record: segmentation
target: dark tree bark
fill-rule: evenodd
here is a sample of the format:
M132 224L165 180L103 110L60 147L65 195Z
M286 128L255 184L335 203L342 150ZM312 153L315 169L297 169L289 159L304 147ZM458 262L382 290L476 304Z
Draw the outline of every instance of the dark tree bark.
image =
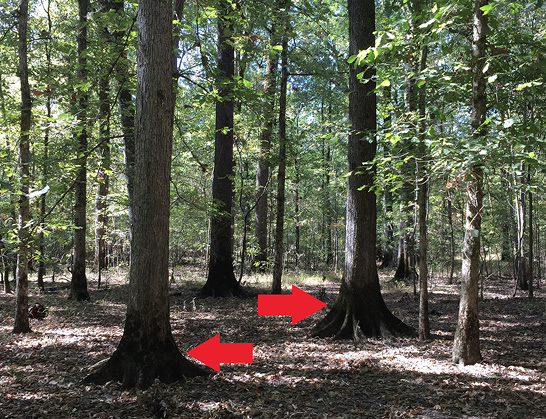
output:
M30 88L28 76L28 30L29 4L28 0L21 0L18 12L18 34L19 38L18 53L18 67L21 91L20 135L19 150L20 187L19 204L18 233L19 246L17 257L16 290L16 308L13 333L26 333L31 332L28 315L28 262L30 239L28 224L30 220L29 205L30 163L30 135L32 112L32 106Z
M362 71L351 65L349 71L349 115L351 123L348 150L348 173L346 227L346 255L345 272L338 297L327 315L314 328L311 335L320 337L351 338L358 340L362 333L367 336L379 336L389 333L396 335L410 335L415 332L389 311L381 295L376 263L376 217L377 213L375 192L371 188L374 182L375 170L372 164L376 151L376 104L375 85L373 78L375 71L370 67L365 67L363 81L367 82L362 84L356 75ZM348 0L349 32L349 55L353 56L375 44L374 34L375 26L375 8L373 0Z
M106 239L108 223L108 205L107 200L109 189L109 174L111 165L110 138L110 106L109 99L110 85L106 69L102 69L103 73L100 78L99 83L99 145L100 161L97 173L97 184L95 204L95 265L98 271L98 287L101 287L101 274L102 270L108 267L108 252ZM104 14L112 9L112 3L105 0L101 0L101 10ZM106 41L108 38L108 27L103 27L101 32Z
M257 202L255 210L255 235L257 239L258 247L258 253L254 261L258 264L258 270L263 273L267 267L268 255L268 232L267 228L268 208L268 194L267 190L270 174L270 158L271 140L275 116L274 118L277 65L279 57L277 50L270 50L266 66L264 85L264 92L265 96L263 100L264 112L264 122L259 140L259 154L257 162L256 175L256 196ZM272 28L271 41L272 46L276 44L276 31L275 26Z
M109 175L111 163L110 152L110 109L109 96L110 86L107 78L104 75L99 81L99 135L101 159L97 173L97 190L95 202L95 264L99 273L98 288L101 284L101 274L102 270L108 267L108 245L106 241L106 236L108 225L108 192L110 184L110 177Z
M212 188L214 210L211 219L211 238L207 280L200 293L200 297L221 297L242 296L243 292L234 274L232 250L233 246L232 216L233 196L233 117L234 111L233 96L234 55L233 38L233 27L230 2L226 0L221 0L218 9L218 58L217 63L218 69L217 84L219 92L216 104L215 149L214 168Z
M88 93L81 91L78 94L78 113L77 148L76 164L78 168L75 183L74 224L74 254L69 298L78 301L83 301L91 299L87 289L86 264L86 236L87 224L86 220L87 188L87 159L88 137L87 117L88 99ZM83 81L87 80L87 60L86 56L87 44L87 20L89 0L78 0L79 19L77 40L78 48L78 77Z
M44 130L44 145L42 173L44 186L48 183L49 150L50 134L50 122L52 115L52 99L51 94L52 90L52 86L48 84L47 88L46 109L46 114L48 122ZM38 287L43 291L45 290L44 279L46 272L45 255L46 251L45 240L45 236L42 228L38 236L39 254L39 263L37 277ZM45 45L46 52L47 74L48 79L51 79L52 66L51 53L51 42L48 38ZM40 222L43 224L45 220L47 209L47 204L46 193L40 197ZM48 3L46 10L48 26L48 33L52 34L52 21L50 11L50 3Z
M282 291L282 276L284 265L284 224L285 202L286 159L286 145L287 141L286 132L286 109L287 93L288 73L287 60L288 38L285 36L282 41L281 66L281 75L279 105L279 140L277 186L277 205L276 216L275 239L275 255L273 269L272 294L280 294Z
M131 242L132 237L133 213L132 209L133 201L134 170L135 150L134 130L135 124L135 109L132 92L129 81L131 70L130 63L124 51L125 47L122 43L126 32L119 30L115 30L113 34L120 48L117 64L114 68L114 73L117 81L118 97L118 104L124 147L125 173L127 194L128 198L129 238ZM124 12L124 0L112 0L111 6L122 20Z
M123 388L145 388L151 385L156 378L167 383L182 381L187 377L202 375L203 371L184 357L179 351L173 338L169 319L168 272L169 248L170 177L174 108L174 98L172 72L172 13L170 0L141 0L139 4L138 21L137 111L134 197L133 208L134 223L130 274L130 294L123 336L114 354L98 371L86 377L85 381L102 384L111 380L121 381Z
M427 214L428 210L428 202L429 186L427 160L427 148L425 143L426 135L426 93L425 86L421 86L419 93L419 135L420 139L419 148L419 160L417 164L418 180L418 204L419 226L419 279L420 287L419 320L419 340L424 341L431 339L428 306L429 308L428 285L428 236L428 218ZM421 57L421 73L426 69L426 62L429 48L425 45L422 50Z
M483 196L483 163L477 163L469 168L467 175L467 199L465 215L466 218L461 283L461 292L458 319L454 340L452 358L453 362L466 365L477 363L482 359L480 351L478 305L478 287L480 256L481 216ZM486 135L486 130L483 125L486 117L486 85L484 72L487 24L487 15L480 9L488 4L488 0L475 0L472 30L472 109L471 121L473 136L475 141Z

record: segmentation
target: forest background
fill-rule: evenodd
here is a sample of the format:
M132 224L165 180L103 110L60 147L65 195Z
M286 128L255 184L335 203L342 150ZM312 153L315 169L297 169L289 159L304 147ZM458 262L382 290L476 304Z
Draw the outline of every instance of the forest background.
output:
M486 136L475 136L471 124L472 97L471 38L474 4L383 2L376 4L376 45L350 58L347 47L348 22L344 3L292 1L290 5L231 1L225 10L213 2L177 2L174 6L176 55L173 72L177 82L171 179L170 266L208 263L212 223L223 215L212 195L215 136L215 108L221 97L215 58L218 54L217 21L221 12L231 22L236 72L230 85L234 109L233 207L231 252L239 281L253 271L269 272L278 256L284 269L319 272L326 278L343 272L345 239L346 153L350 129L348 117L348 62L374 65L378 116L375 192L377 199L377 257L381 268L393 268L393 279L417 287L421 225L428 228L428 276L454 283L460 271L468 172L479 161L484 171L480 259L480 274L483 282L507 277L532 297L543 276L543 151L544 4L540 1L524 3L489 2L481 8L488 17L488 33L483 71L487 93ZM38 288L48 273L52 279L68 266L72 272L71 296L86 300L86 267L97 275L99 287L103 270L128 265L130 244L131 122L136 83L136 3L110 2L30 2L28 29L28 87L32 103L32 123L27 131L28 154L22 163L21 69L18 4L3 1L0 55L1 160L0 237L4 287L7 292L16 267L15 254L28 245L29 267L36 271ZM283 51L286 55L286 120L279 115L282 74L277 67ZM19 200L28 196L30 213L25 224L30 240L22 236L18 222ZM265 237L255 217L259 205L265 206ZM279 183L276 168L285 166L286 179ZM419 209L427 208L425 220L419 218ZM277 141L284 123L284 140ZM74 273L82 270L79 283Z

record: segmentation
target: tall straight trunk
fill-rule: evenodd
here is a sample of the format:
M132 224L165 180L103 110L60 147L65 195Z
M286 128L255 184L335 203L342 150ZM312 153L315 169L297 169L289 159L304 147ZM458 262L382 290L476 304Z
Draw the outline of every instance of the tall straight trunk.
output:
M101 270L108 267L108 259L107 242L106 238L108 222L108 205L107 200L109 189L109 174L111 165L110 138L110 123L109 82L105 77L101 77L99 84L99 119L100 123L99 132L99 136L101 160L99 166L97 176L97 184L95 206L96 211L95 220L95 263L99 273L98 288L101 284Z
M19 10L18 35L19 39L18 52L18 68L20 81L21 95L19 156L20 185L18 229L19 248L17 255L16 301L16 308L13 333L26 333L31 331L28 316L28 263L30 240L28 225L30 220L29 206L30 164L30 135L32 111L30 88L28 77L28 45L27 41L28 33L29 0L21 0Z
M346 216L346 249L345 272L338 297L328 313L314 328L311 334L319 337L352 338L357 341L363 333L367 336L381 336L389 333L394 334L411 335L413 331L389 311L381 295L376 262L376 219L377 211L374 187L375 170L373 164L376 152L376 117L375 70L367 65L364 69L350 65L349 70L349 115L351 126L348 147L347 205ZM374 33L375 29L375 4L373 0L348 0L349 34L349 56L356 56L359 52L375 45ZM356 76L363 72L364 83Z
M453 222L453 218L452 199L448 188L446 191L446 206L448 222L449 239L450 249L450 264L448 282L449 284L453 284L454 280L455 260L455 242Z
M259 153L256 170L256 198L257 202L255 210L255 234L258 245L258 252L254 261L258 264L258 271L264 272L267 265L268 255L267 237L268 199L267 189L270 176L270 164L271 140L275 116L274 118L276 83L276 78L278 62L278 54L276 50L271 50L267 61L265 74L263 107L264 105L264 122L259 140ZM275 27L272 27L271 42L275 46L277 37Z
M44 145L42 175L44 184L47 184L48 180L49 151L50 131L50 120L52 116L52 100L51 96L52 88L48 83L46 90L47 94L46 101L46 108L47 124L44 131ZM37 277L38 286L42 291L45 290L44 277L46 272L45 257L45 236L42 228L39 234L38 240L39 246L39 263ZM52 66L51 55L51 42L48 40L45 45L46 51L47 77L51 77ZM40 220L42 224L45 220L47 208L47 203L46 194L43 194L40 198ZM50 11L50 3L48 2L46 10L48 26L48 33L52 34L52 21Z
M140 0L139 5L138 22L137 111L134 198L134 217L131 265L129 275L130 297L128 301L124 332L118 347L110 359L98 371L86 377L85 381L103 384L112 380L121 381L123 388L148 388L157 378L162 382L170 383L203 374L202 370L186 359L180 352L173 337L169 317L169 289L168 276L171 155L174 113L174 100L172 70L172 13L170 0Z
M427 148L425 143L426 135L426 89L424 85L420 88L419 95L419 135L420 139L419 148L419 160L417 164L418 180L419 184L418 189L419 238L419 274L420 292L419 315L419 340L423 341L431 339L428 308L429 304L428 289L428 219L427 215L429 187L427 157ZM422 50L421 55L421 73L426 69L426 62L429 48L425 45Z
M529 297L531 300L534 296L534 286L533 282L534 270L534 245L533 241L534 237L533 224L533 197L531 189L529 187L528 194L528 201L529 223L529 232L528 236L529 240L529 248L528 255L529 259L528 266L528 285ZM531 170L532 169L528 168L527 179L527 185L530 185L531 179Z
M300 224L300 183L301 177L299 167L299 161L296 155L294 162L295 181L294 202L294 208L295 214L294 218L295 230L294 234L295 248L295 267L297 268L299 263L300 253L300 243L301 239Z
M227 0L220 0L218 8L218 43L217 76L218 98L216 104L214 169L212 187L212 195L214 208L211 220L211 233L210 252L207 281L199 293L201 297L217 297L240 296L243 292L234 274L232 251L233 247L232 210L234 193L233 188L233 146L234 142L233 131L233 117L234 113L233 92L234 58L233 33L233 24L231 2Z
M128 199L129 237L131 243L133 219L132 213L133 201L135 146L134 132L135 124L135 106L129 80L130 75L133 71L130 67L130 62L127 58L126 54L123 50L123 40L126 32L116 29L113 33L118 45L122 45L119 53L119 58L117 64L114 68L114 73L116 80L118 92L118 105L120 117L120 122L124 146L126 188ZM120 19L124 12L124 0L113 0L110 4L112 8L118 15Z
M275 236L275 256L273 270L272 294L280 294L282 290L282 276L284 264L284 224L285 202L286 157L286 145L287 141L286 132L286 107L287 93L288 73L287 60L288 38L284 36L282 42L281 65L281 77L279 107L279 141L278 162L279 164L277 178L277 206Z
M86 265L86 236L87 224L86 220L87 188L87 166L88 132L87 121L88 93L81 90L78 94L78 113L77 148L76 164L78 168L76 177L75 188L74 219L74 251L72 273L69 298L79 301L89 300L90 298L87 288ZM89 0L78 0L79 23L77 39L78 49L78 78L83 82L87 81L87 20Z
M109 176L111 165L110 136L110 100L109 102L110 89L109 74L105 74L107 69L103 68L99 83L99 148L100 158L99 167L97 173L97 183L95 205L95 265L98 271L98 282L97 287L101 287L102 270L108 267L108 246L106 238L108 223L108 206L107 199L109 191ZM113 8L113 4L108 0L101 0L101 13L109 13ZM105 41L109 39L109 32L107 26L102 26L101 35Z
M482 358L480 351L478 300L482 207L483 197L483 177L484 171L483 162L478 162L469 168L467 174L467 199L465 217L466 218L461 281L461 292L458 318L454 340L452 358L453 362L466 365L478 363ZM487 5L489 0L475 0L474 7L472 31L472 108L471 121L473 140L480 141L487 133L484 124L486 117L486 84L484 72L486 47L487 17L482 8Z
M528 290L527 254L526 254L528 230L527 225L527 208L526 197L527 193L524 187L526 184L526 168L524 162L521 162L520 169L522 175L518 176L514 175L514 184L516 207L517 235L517 252L516 257L517 279L517 285L520 290ZM520 186L519 191L516 185Z

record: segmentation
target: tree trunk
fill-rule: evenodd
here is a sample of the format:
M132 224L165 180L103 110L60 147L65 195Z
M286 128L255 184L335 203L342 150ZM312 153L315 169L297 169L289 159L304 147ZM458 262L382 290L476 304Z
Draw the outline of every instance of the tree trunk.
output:
M100 161L97 176L97 184L95 206L96 211L95 220L95 265L98 271L98 286L100 289L101 283L101 271L108 267L108 260L107 243L106 239L108 220L108 208L107 199L109 188L109 174L111 165L110 138L110 124L109 81L106 74L102 74L99 83L99 143ZM102 13L107 13L110 9L110 3L104 0L101 1ZM106 27L102 28L103 37L107 39L108 31ZM106 69L101 69L104 73Z
M418 177L418 185L419 237L419 274L420 292L419 315L419 341L425 341L431 339L428 306L429 308L428 287L428 236L428 219L427 215L428 209L428 203L429 185L427 163L427 148L425 143L426 135L426 95L425 86L420 87L419 98L419 135L420 139L419 148L419 160L417 165ZM429 48L425 45L422 50L421 59L421 73L426 69L426 62Z
M282 291L282 276L284 264L284 223L285 201L286 158L286 144L287 140L286 133L286 110L287 90L288 76L287 59L288 39L285 35L282 40L281 67L281 77L279 107L279 141L277 185L277 207L276 218L275 241L275 256L273 270L272 294L280 294ZM286 7L286 3L281 6Z
M28 0L21 0L19 10L18 34L19 38L18 55L18 68L21 90L21 109L19 153L20 187L19 204L18 235L19 247L17 255L16 292L16 308L13 333L26 333L31 332L28 315L28 262L30 239L28 224L30 220L29 206L30 164L30 135L32 111L32 106L30 88L28 77L28 45L27 41L28 31L29 5Z
M533 282L534 270L534 249L533 238L534 234L533 227L533 198L532 191L529 187L528 193L529 227L529 232L528 236L529 241L528 264L528 285L529 297L531 300L534 296L534 286ZM530 186L531 178L531 170L532 169L528 168L527 179L527 185Z
M232 251L233 245L232 215L233 189L233 123L234 107L232 98L233 92L234 59L233 34L233 22L231 14L231 3L227 0L221 0L218 7L218 56L217 65L218 69L217 84L219 97L216 103L215 150L212 190L214 210L211 219L211 238L207 280L200 293L200 297L219 297L242 296L243 292L234 274Z
M115 30L114 35L117 44L121 46L118 62L114 69L115 76L117 80L118 98L118 103L122 135L123 136L125 168L126 187L128 199L129 237L131 243L133 219L132 213L133 199L134 171L135 147L134 133L135 123L135 109L132 92L129 86L129 80L132 70L130 67L130 62L127 58L126 54L123 50L123 40L125 35L125 31ZM124 12L124 0L112 0L111 5L121 20Z
M78 106L77 153L76 159L77 171L75 186L74 223L74 254L69 298L78 301L83 301L91 299L87 289L86 266L86 234L87 224L86 220L87 188L87 162L88 134L87 119L88 93L81 90L78 94ZM79 22L77 41L78 45L78 77L83 82L87 81L87 60L86 56L87 44L87 28L88 0L78 0Z
M137 108L135 176L133 212L134 219L131 264L129 276L130 298L128 304L124 332L117 349L107 363L96 372L86 377L85 381L101 384L114 380L122 382L122 388L145 388L151 385L155 379L168 383L203 374L201 369L189 361L180 353L173 338L169 318L168 272L169 248L170 179L174 101L172 70L172 16L170 0L141 0L139 4L138 25Z
M526 248L527 246L527 222L526 193L525 189L526 181L526 175L524 174L526 170L524 162L521 162L520 166L521 176L514 175L514 187L516 198L517 238L517 262L516 266L517 270L517 287L522 290L528 290L528 276Z
M478 288L480 257L481 221L483 194L483 163L477 163L469 168L467 176L467 199L465 215L466 218L461 281L461 293L457 325L455 333L452 358L453 362L466 365L477 363L482 359L480 351L478 305ZM472 31L472 111L471 120L473 136L475 142L486 135L486 130L483 125L486 117L486 85L484 71L487 23L487 15L480 9L488 4L488 0L475 0Z
M256 175L256 198L258 201L255 210L255 234L258 245L258 253L254 261L258 264L258 270L263 273L267 267L268 255L267 236L268 198L267 187L269 182L271 137L273 133L275 100L277 65L278 67L278 52L275 50L270 50L266 66L264 86L264 92L265 96L263 100L264 112L264 124L261 131L259 141L259 154L257 162ZM276 45L277 39L275 27L272 27L271 44Z
M386 333L410 335L414 332L389 311L381 295L376 263L376 199L373 187L375 171L372 165L376 150L376 104L375 85L373 78L375 71L370 67L365 68L362 80L367 82L362 84L356 75L362 71L351 65L349 69L349 115L351 123L348 150L348 174L346 225L346 253L345 272L338 297L328 314L314 328L311 335L320 337L351 338L358 340L362 332L367 336L380 336ZM348 0L349 32L349 55L353 56L375 44L374 34L375 26L375 8L373 0Z

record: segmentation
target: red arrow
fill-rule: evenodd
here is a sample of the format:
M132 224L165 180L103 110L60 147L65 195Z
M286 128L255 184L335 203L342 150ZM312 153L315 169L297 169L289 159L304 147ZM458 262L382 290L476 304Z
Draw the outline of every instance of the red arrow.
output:
M286 295L258 295L258 315L291 315L293 325L304 319L327 305L294 285L292 287L292 294Z
M186 353L220 373L220 363L253 363L253 343L220 343L220 334L218 334Z

